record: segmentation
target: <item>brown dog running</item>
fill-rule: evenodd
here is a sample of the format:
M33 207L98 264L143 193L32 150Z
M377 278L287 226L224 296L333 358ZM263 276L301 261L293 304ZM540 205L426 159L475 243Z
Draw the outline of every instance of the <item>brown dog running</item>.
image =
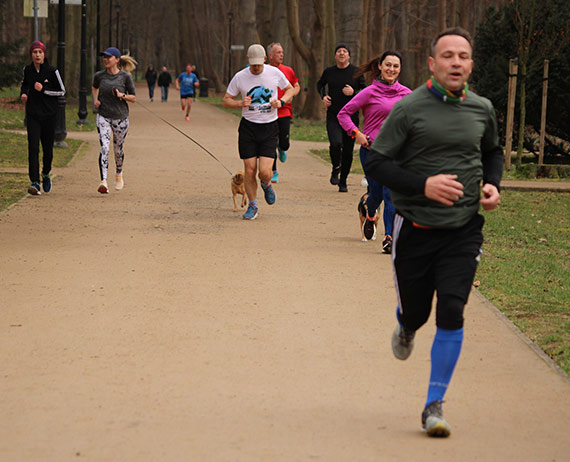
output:
M241 194L242 195L241 208L245 207L247 199L246 194L244 182L245 173L242 169L232 176L231 189L233 197L234 208L234 212L238 211L237 210L236 195Z
M368 193L364 193L361 197L358 204L358 209L360 221L360 226L362 241L366 242L367 240L364 234L364 230L363 229L365 220L366 220L368 210L366 202L368 197ZM377 212L374 222L375 226L374 234L371 240L376 240L376 230L378 225L379 215Z

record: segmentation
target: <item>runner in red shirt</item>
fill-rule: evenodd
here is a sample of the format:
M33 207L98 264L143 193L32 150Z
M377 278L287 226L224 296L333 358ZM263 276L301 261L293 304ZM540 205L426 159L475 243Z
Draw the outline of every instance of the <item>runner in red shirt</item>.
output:
M287 151L290 145L289 137L291 120L293 117L292 105L289 103L278 109L278 124L279 128L278 155L280 161L285 162L287 158ZM298 79L294 71L291 67L282 64L284 55L282 47L280 43L272 43L267 47L267 52L269 59L269 64L278 68L287 78L295 90L294 97L299 93L300 87ZM271 180L274 184L278 182L279 175L277 171L277 158L273 165L273 175ZM278 99L282 98L284 91L278 88Z

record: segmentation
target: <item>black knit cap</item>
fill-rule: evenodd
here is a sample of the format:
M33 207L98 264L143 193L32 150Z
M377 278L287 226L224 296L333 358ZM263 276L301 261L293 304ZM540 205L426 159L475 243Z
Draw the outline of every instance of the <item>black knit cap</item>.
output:
M351 54L350 48L345 44L341 44L343 43L339 44L338 44L335 49L335 55L338 50L338 49L343 48L347 50L349 55Z

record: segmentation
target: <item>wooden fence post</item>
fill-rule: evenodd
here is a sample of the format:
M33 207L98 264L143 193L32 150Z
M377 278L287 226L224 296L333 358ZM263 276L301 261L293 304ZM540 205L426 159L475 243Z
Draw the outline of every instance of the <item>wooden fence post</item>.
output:
M506 131L505 154L505 168L509 171L511 165L512 136L514 121L514 113L516 98L516 91L518 67L518 59L510 59L509 64L509 78L508 99L507 116Z
M544 60L543 88L542 97L542 104L541 121L540 136L539 155L539 159L538 166L543 165L544 157L545 132L547 105L548 81L549 64L549 60Z

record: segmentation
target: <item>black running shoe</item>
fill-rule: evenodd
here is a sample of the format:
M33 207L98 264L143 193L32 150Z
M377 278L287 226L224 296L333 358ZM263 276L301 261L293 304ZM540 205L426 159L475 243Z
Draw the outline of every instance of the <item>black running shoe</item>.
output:
M382 252L387 254L391 254L392 248L392 237L388 235L386 235L382 243Z
M363 231L364 237L368 240L372 240L375 238L376 234L376 226L375 221L377 217L376 213L373 218L369 218L368 213L365 221L363 225Z
M347 185L345 181L339 181L338 188L339 188L339 192L348 192L348 190Z
M42 187L45 193L49 193L51 191L52 187L52 183L51 178L49 174L46 175L42 174Z
M340 168L333 168L331 173L330 182L333 185L337 185L339 184L339 180Z

